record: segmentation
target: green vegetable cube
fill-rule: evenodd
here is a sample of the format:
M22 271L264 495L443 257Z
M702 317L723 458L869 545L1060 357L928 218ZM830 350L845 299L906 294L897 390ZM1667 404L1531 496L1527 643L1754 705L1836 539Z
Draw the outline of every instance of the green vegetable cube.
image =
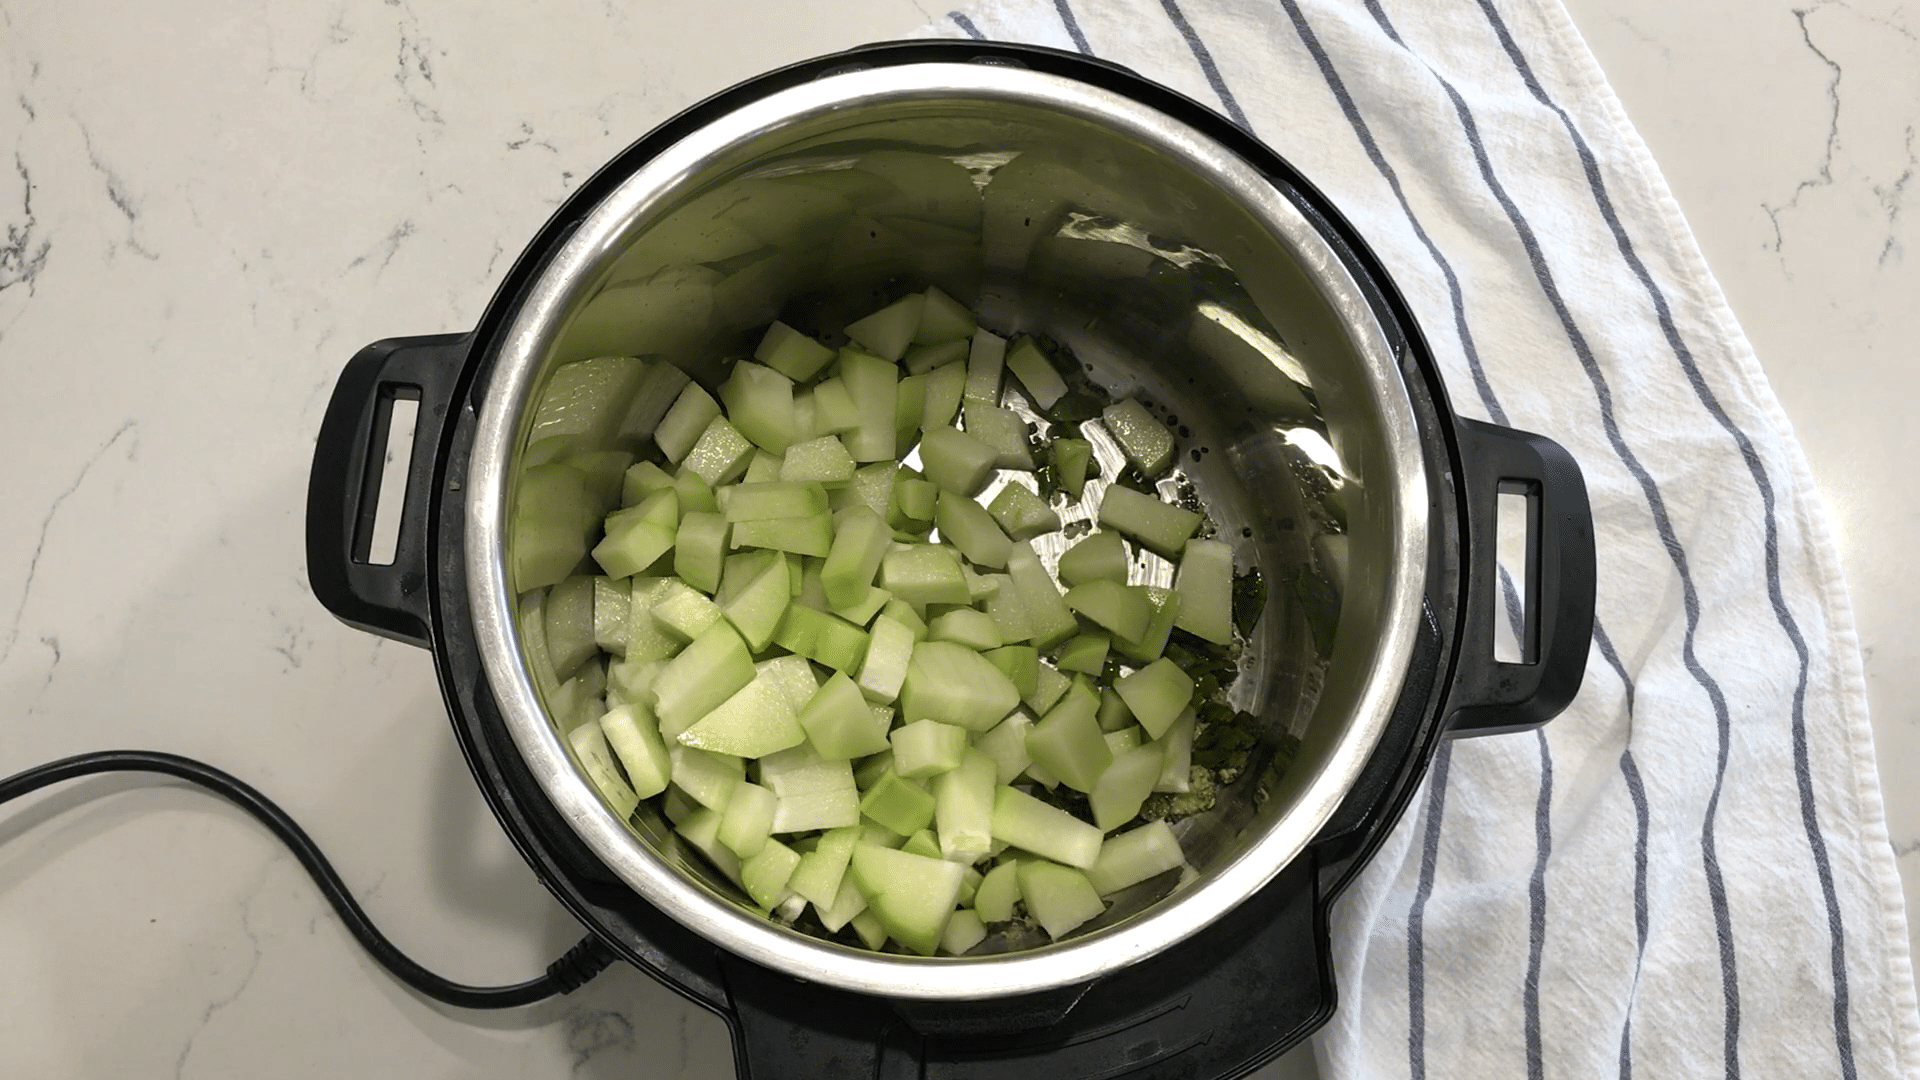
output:
M1165 735L1156 741L1162 746L1165 762L1162 773L1153 790L1160 792L1186 793L1190 787L1192 745L1197 724L1197 714L1190 706L1179 717Z
M1050 452L1056 480L1061 488L1076 500L1083 497L1085 483L1088 477L1093 459L1091 443L1084 439L1074 438L1060 438L1053 441Z
M1120 730L1104 731L1103 737L1116 760L1126 751L1146 744L1147 740L1144 730L1136 724L1130 723Z
M1130 560L1124 539L1117 532L1097 531L1083 538L1063 554L1058 563L1060 579L1070 586L1082 585L1098 580L1107 580L1122 584L1126 584Z
M1152 821L1128 832L1109 837L1104 843L1099 859L1085 872L1088 880L1099 895L1108 896L1130 886L1182 866L1185 860L1178 840L1164 821Z
M679 743L712 752L742 757L760 757L801 744L807 739L785 692L775 679L758 676L677 736Z
M822 381L814 390L815 410L815 430L822 434L837 434L851 431L860 425L860 412L844 380L836 377Z
M938 841L931 829L922 828L907 839L898 850L928 858L941 858Z
M1153 609L1144 587L1123 585L1107 579L1097 579L1068 590L1065 597L1067 606L1123 639L1139 639L1145 634Z
M962 759L952 768L936 775L932 782L941 857L963 865L970 864L987 855L992 845L991 821L995 790L998 786L996 761L980 750L966 748L962 731Z
M869 909L854 916L850 923L866 949L879 951L889 938L886 928L870 906Z
M1181 558L1174 589L1181 597L1175 625L1208 641L1222 645L1232 643L1232 622L1233 553L1230 545L1216 540L1190 539Z
M736 786L744 780L744 762L738 757L712 753L674 743L669 746L671 784L703 807L716 811L724 811Z
M529 441L534 442L555 436L576 435L589 443L600 443L610 436L630 398L644 378L650 365L646 361L631 357L602 356L560 365L549 377L534 412Z
M966 384L967 372L964 364L949 363L927 370L923 407L920 424L922 431L951 426L959 409ZM965 343L955 343L958 357L964 357L966 352Z
M1150 478L1160 475L1171 465L1175 451L1173 434L1155 419L1139 402L1129 399L1114 403L1102 411L1102 420L1109 432L1120 445L1130 462L1144 475Z
M675 770L666 754L666 742L660 738L660 728L649 711L626 705L614 705L599 721L601 730L622 766L637 798L650 799L664 791Z
M853 479L844 487L830 493L830 507L836 514L855 506L865 506L877 516L886 518L893 504L893 494L899 471L898 462L884 461L867 465L857 470Z
M821 582L827 602L834 608L850 607L865 598L891 543L891 534L880 516L866 506L856 506L840 511L834 518L834 537L821 572Z
M654 682L655 709L663 734L674 738L754 681L756 670L745 643L729 623L717 621L673 659Z
M1160 746L1149 744L1131 748L1115 756L1110 766L1102 773L1088 796L1096 826L1104 831L1110 831L1133 819L1158 781L1164 765L1164 755Z
M1030 646L1018 645L1007 645L987 651L982 654L1007 676L1023 699L1033 695L1038 688L1039 666L1037 650Z
M792 391L793 379L760 364L741 362L734 366L731 376L721 391L721 399L729 419L739 433L750 442L771 454L783 454L795 438L795 420Z
M1123 700L1111 686L1102 688L1097 718L1101 731L1110 733L1135 726L1132 713Z
M718 588L723 560L727 551L729 527L724 517L718 513L692 512L682 515L674 547L674 573L693 587L712 594Z
M864 597L851 607L833 609L834 614L856 625L865 625L871 623L875 617L893 598L889 592L876 586L869 586Z
M844 483L852 479L856 466L841 440L832 434L796 443L788 448L781 469L780 480L790 482Z
M826 758L809 742L795 747L766 756L756 761L755 766L758 782L778 796L800 795L856 788L850 762L845 758Z
M926 478L943 489L969 498L978 493L993 473L999 454L996 449L967 432L963 432L951 427L934 427L924 431L920 448L922 464Z
M859 823L858 790L850 787L780 796L773 823L774 833L787 833L854 826Z
M967 364L967 378L964 388L964 400L996 405L1000 399L1000 386L1006 350L1006 340L981 328L972 337Z
M1035 690L1031 695L1023 695L1023 703L1035 713L1044 715L1062 698L1072 685L1072 680L1047 663L1040 661L1037 665Z
M666 659L681 651L682 641L652 618L651 609L655 602L669 595L671 578L636 578L632 579L628 627L627 660L635 662Z
M919 327L926 300L924 294L911 294L845 327L846 335L876 355L892 362L898 361L912 342Z
M1154 497L1116 484L1106 487L1098 513L1098 523L1101 527L1115 530L1132 538L1164 557L1176 559L1200 523L1201 515L1165 503Z
M605 704L601 696L605 687L604 674L597 661L584 666L578 674L564 683L547 700L549 712L559 730L564 733L571 732L574 728L591 723L605 710Z
M1021 338L1009 350L1005 358L1006 367L1026 388L1028 395L1041 410L1049 410L1066 392L1066 385L1052 364L1031 338Z
M665 660L637 660L630 658L613 662L608 671L608 696L619 703L632 705L652 717L652 685L666 665Z
M992 729L975 737L974 747L995 762L997 784L1009 784L1028 769L1033 762L1026 748L1026 737L1035 721L1023 710L1017 710Z
M1085 687L1075 687L1027 733L1026 748L1034 762L1075 790L1089 793L1112 761L1112 754L1097 724L1098 695Z
M853 349L842 349L840 355L840 375L859 413L859 424L841 438L855 462L889 461L896 458L895 432L899 370L891 361Z
M900 697L903 718L909 723L927 718L957 725L970 731L983 732L994 726L1020 703L1018 692L1005 674L977 652L950 642L923 641L915 645Z
M1021 593L1013 584L1011 576L1006 574L985 575L994 584L994 591L982 604L986 613L994 621L1003 641L1012 643L1028 640L1032 635L1032 628Z
M1191 702L1195 681L1170 660L1163 657L1135 672L1117 680L1114 687L1143 728L1155 739L1162 737Z
M684 465L675 473L675 489L682 515L693 512L718 513L718 507L712 486Z
M973 334L976 328L976 319L970 310L937 288L931 287L924 293L924 302L912 340L917 344L924 344L963 341Z
M544 615L547 647L556 678L561 681L571 678L597 651L594 632L594 577L581 575L570 577L553 586L549 592Z
M748 467L741 481L750 484L776 482L781 479L780 473L784 465L784 456L770 453L762 449L757 449L750 458Z
M895 400L895 454L904 458L917 440L923 415L927 380L924 375L910 375L899 380Z
M1099 676L1104 669L1111 641L1107 634L1082 633L1062 646L1057 659L1057 665L1060 670Z
M616 815L623 819L631 815L638 804L640 798L629 785L614 762L613 754L600 727L594 724L587 724L574 729L567 737L582 770Z
M961 908L950 915L939 944L939 952L956 956L964 955L986 938L987 931L980 917L972 910Z
M839 889L861 830L857 827L834 828L823 835L814 849L802 856L786 886L821 910L831 905Z
M894 770L900 776L907 779L923 779L943 773L959 765L968 748L967 730L959 727L930 720L920 720L893 730L889 737L894 753Z
M1078 632L1080 626L1051 578L1028 543L1017 541L1009 552L1008 570L1020 598L1031 630L1029 639L1035 647L1045 652Z
M656 444L670 463L679 463L685 458L711 423L721 415L720 407L707 392L696 384L688 383L652 433Z
M863 791L869 789L887 773L892 771L892 752L890 748L864 758L858 764L854 771L856 785ZM889 727L892 718L889 711Z
M769 789L744 781L737 785L723 815L717 836L718 840L743 859L749 859L758 854L770 838L772 821L777 798Z
M848 759L867 756L888 748L887 729L884 722L877 723L859 689L844 672L836 672L826 680L799 714L798 719L813 746L825 757Z
M796 382L805 382L811 379L834 358L834 351L781 322L774 321L754 352L755 359Z
M997 627L991 618L984 613L970 608L959 608L933 618L928 625L928 640L954 642L975 650L983 652L1001 647L1002 641Z
M996 466L1000 468L1031 471L1034 467L1029 440L1029 424L1024 418L1010 410L980 402L967 401L964 408L966 433L994 449Z
M831 933L836 933L855 918L865 913L867 909L867 901L864 894L857 888L850 875L845 875L831 905L824 908L816 907L816 911L823 926Z
M907 836L932 822L935 806L934 798L919 785L890 770L867 790L859 805L862 814L896 833Z
M1159 658L1164 651L1181 606L1180 596L1172 590L1154 586L1146 586L1146 592L1152 611L1145 634L1138 639L1115 638L1115 649L1135 663L1145 664Z
M732 543L735 548L754 547L822 558L829 553L833 536L832 518L828 513L822 512L805 517L769 519L737 522L732 525Z
M726 418L717 416L707 426L684 459L684 466L710 488L733 481L745 471L754 447Z
M894 596L909 603L942 603L966 605L972 601L959 560L952 549L934 545L914 545L889 552L882 559L879 584Z
M606 519L606 537L591 551L594 558L609 577L628 577L645 570L673 548L676 526L658 524L645 518L646 503L641 506L619 512Z
M857 687L869 702L889 705L898 697L910 664L915 645L913 631L896 620L883 615L874 620L868 649L857 678Z
M723 616L721 609L702 593L676 580L668 579L649 614L662 627L682 640L690 642L697 638Z
M994 498L987 509L1013 540L1025 540L1059 530L1061 522L1058 514L1038 495L1019 484L1008 484Z
M695 811L676 826L676 832L728 878L737 883L742 882L740 860L718 840L718 832L722 817L720 813L710 809L703 808Z
M914 606L899 598L891 598L882 610L883 615L900 623L913 632L916 642L926 638L927 626L919 611Z
M957 864L866 844L857 845L850 862L849 875L868 898L869 909L890 936L921 955L933 956L957 903L963 868Z
M963 386L965 371L964 362L969 350L969 342L964 339L930 344L911 345L902 360L902 365L910 374L917 375L929 373L937 369L951 366L959 369Z
M793 399L794 421L794 439L795 443L808 441L830 434L819 429L818 411L814 387L798 387L794 392Z
M1028 913L1056 941L1074 929L1103 913L1106 907L1085 875L1076 869L1039 860L1022 861L1017 874Z
M789 572L785 560L771 560L756 578L718 607L740 634L750 651L759 652L766 648L790 603Z
M974 912L987 923L1007 922L1013 918L1015 904L1021 899L1017 877L1019 860L1009 860L996 866L987 873L977 889L974 898Z
M743 483L730 488L724 507L725 516L730 523L759 520L795 518L824 514L828 511L828 499L824 488L817 482L777 482Z
M512 554L516 588L523 591L552 585L564 579L588 550L591 535L600 528L599 511L589 494L586 473L567 464L547 464L526 469L517 480L512 535Z
M1098 857L1102 839L1100 830L1065 811L1011 787L996 787L992 827L994 838L1022 850L1082 869L1092 866Z
M622 506L636 505L655 492L674 487L674 478L654 463L643 461L627 467L622 480L621 499Z
M750 550L729 555L723 562L720 585L714 596L715 601L723 607L748 586L758 579L769 566L779 564L783 558L779 553L765 550Z
M669 531L677 530L679 514L678 496L676 490L664 489L648 496L633 507L619 512L657 525Z
M649 364L625 410L614 436L616 444L624 448L638 450L654 433L667 412L690 382L689 377L672 363L657 361Z
M763 908L773 908L788 894L790 880L801 860L801 856L779 841L767 839L757 853L743 862L740 873L743 886L755 903Z
M832 615L790 603L773 637L773 643L825 666L843 672L857 670L868 648L869 636L865 631Z
M993 568L1005 568L1012 542L991 513L972 499L951 491L941 491L938 497L934 520L943 541L953 544L969 561L978 566Z
M897 481L894 493L893 506L903 516L911 521L929 522L934 520L936 501L939 490L932 482L903 475Z

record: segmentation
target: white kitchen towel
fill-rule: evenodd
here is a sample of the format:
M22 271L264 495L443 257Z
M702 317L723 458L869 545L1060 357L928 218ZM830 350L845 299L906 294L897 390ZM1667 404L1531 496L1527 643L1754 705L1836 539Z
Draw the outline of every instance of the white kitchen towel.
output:
M1042 43L1110 58L1221 110L1290 160L1337 204L1378 254L1416 312L1462 413L1549 435L1581 461L1592 498L1599 556L1597 621L1582 694L1543 731L1457 742L1442 750L1416 803L1333 915L1340 1008L1315 1044L1326 1077L1920 1077L1920 1038L1904 911L1877 784L1857 642L1827 523L1791 430L1657 169L1558 0L951 0L958 6L930 32Z

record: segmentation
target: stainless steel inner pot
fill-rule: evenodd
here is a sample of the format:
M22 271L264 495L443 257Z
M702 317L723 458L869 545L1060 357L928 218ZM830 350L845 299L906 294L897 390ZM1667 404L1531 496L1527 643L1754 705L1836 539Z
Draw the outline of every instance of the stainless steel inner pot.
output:
M645 899L709 940L771 969L858 992L919 1000L962 1000L1032 992L1084 982L1174 946L1258 890L1303 851L1354 781L1384 728L1412 650L1427 556L1427 486L1410 403L1384 336L1357 286L1315 226L1257 172L1215 141L1133 100L1072 80L998 64L921 63L844 71L764 97L700 127L634 172L588 214L522 297L496 358L470 460L466 557L473 622L485 670L517 748L550 799L590 849ZM1046 333L1071 346L1099 384L1152 401L1184 428L1180 475L1162 483L1191 483L1243 566L1258 566L1274 585L1267 612L1246 645L1234 702L1302 741L1291 767L1264 791L1249 775L1212 811L1177 825L1192 871L1138 886L1101 918L1062 942L987 957L925 958L866 952L808 936L760 917L645 805L631 822L616 818L585 780L537 695L515 624L506 516L536 394L557 364L603 354L664 355L710 386L775 315L835 327L904 291L930 283L973 306L993 331ZM1318 651L1299 606L1279 583L1298 572L1332 572L1325 533L1343 534L1347 563L1332 648ZM1171 567L1148 554L1135 567L1139 579L1164 583ZM1090 484L1086 503L1062 515L1088 517L1101 488Z

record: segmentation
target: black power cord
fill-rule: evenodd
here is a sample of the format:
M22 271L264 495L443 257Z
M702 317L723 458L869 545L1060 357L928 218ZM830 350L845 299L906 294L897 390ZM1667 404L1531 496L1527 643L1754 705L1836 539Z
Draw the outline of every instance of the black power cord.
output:
M453 982L425 968L403 953L375 927L340 877L306 832L282 809L251 786L221 770L191 758L162 752L118 750L86 753L34 767L0 781L0 805L55 783L108 772L147 772L167 775L201 786L233 802L262 823L292 850L357 941L386 970L423 996L464 1009L498 1009L526 1005L575 990L610 965L616 955L595 936L588 935L534 979L506 986L478 987Z

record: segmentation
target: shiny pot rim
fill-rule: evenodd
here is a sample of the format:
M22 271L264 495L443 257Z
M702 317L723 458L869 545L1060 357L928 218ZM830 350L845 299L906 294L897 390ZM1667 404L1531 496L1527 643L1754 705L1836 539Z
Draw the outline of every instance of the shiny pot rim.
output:
M627 177L587 214L523 294L499 342L469 461L465 559L475 643L513 743L556 810L591 851L641 896L699 935L750 960L794 976L868 994L935 1001L1015 995L1086 982L1171 948L1255 893L1304 850L1347 792L1372 752L1397 699L1417 627L1427 558L1426 477L1413 415L1391 348L1363 292L1320 229L1258 171L1220 143L1144 104L1073 79L1003 66L926 62L832 74L749 103L696 128ZM818 116L904 102L955 98L1044 107L1112 130L1179 159L1243 207L1312 274L1350 333L1388 449L1392 476L1368 476L1368 483L1392 492L1393 555L1385 567L1383 626L1358 706L1322 766L1278 823L1208 879L1109 929L1047 948L983 958L918 958L857 951L791 932L710 893L660 857L609 809L578 772L540 701L521 657L506 566L506 510L511 462L534 379L571 311L588 297L598 268L647 227L646 217L729 149Z

